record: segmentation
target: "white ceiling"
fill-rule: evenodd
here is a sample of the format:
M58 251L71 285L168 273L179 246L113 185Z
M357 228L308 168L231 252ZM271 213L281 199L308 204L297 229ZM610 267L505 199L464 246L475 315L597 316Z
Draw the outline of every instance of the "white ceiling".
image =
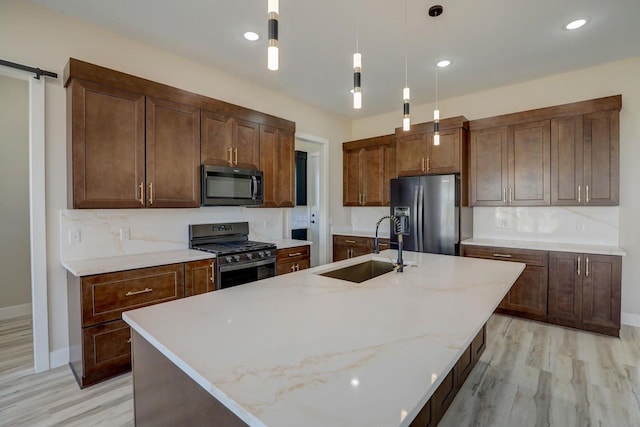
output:
M280 0L280 71L268 71L266 65L267 0L185 0L181 1L135 0L29 0L35 3L212 66L334 113L356 118L402 109L405 51L404 0ZM449 68L439 70L438 97L442 99L640 55L640 0L407 0L408 77L414 106L435 100L435 62L445 58L453 62ZM356 21L363 64L362 71L363 110L352 110L349 90L353 84L352 57L356 43ZM577 17L586 17L590 20L584 28L571 32L563 29L564 24ZM434 4L443 4L445 13L437 18L428 17L427 9ZM262 36L258 42L247 42L241 35L246 30L254 30Z

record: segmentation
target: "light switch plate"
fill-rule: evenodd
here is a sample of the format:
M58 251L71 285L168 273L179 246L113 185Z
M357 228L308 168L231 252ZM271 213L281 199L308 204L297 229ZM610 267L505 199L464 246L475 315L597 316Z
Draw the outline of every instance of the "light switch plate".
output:
M119 234L120 232L120 239L121 241L130 240L130 229L127 227L123 228L120 228Z

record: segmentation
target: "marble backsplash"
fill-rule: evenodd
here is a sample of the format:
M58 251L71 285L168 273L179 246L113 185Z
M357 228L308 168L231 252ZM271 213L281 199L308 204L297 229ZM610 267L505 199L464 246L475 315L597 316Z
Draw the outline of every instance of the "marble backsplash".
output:
M482 238L570 243L618 246L619 242L619 207L501 207L489 208L475 207L473 211L473 238Z
M478 238L554 242L618 246L619 242L619 207L614 207L475 207L473 211L473 237ZM389 214L389 207L357 207L351 209L351 229L355 231L374 231L376 221L381 217Z
M170 209L64 210L60 210L60 253L62 261L154 252L188 248L188 225L200 223L231 222L249 221L250 239L271 241L284 238L284 215L281 209L232 207L207 207L194 209ZM129 238L125 239L128 231Z

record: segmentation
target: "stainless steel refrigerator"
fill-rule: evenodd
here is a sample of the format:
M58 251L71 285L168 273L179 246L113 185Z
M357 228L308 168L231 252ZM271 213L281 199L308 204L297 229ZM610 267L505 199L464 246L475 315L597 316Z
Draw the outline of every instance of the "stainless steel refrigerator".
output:
M460 207L461 193L460 176L456 174L451 175L437 175L410 177L404 177L391 180L390 197L391 206L390 214L399 218L402 224L404 250L439 254L460 255L460 241L472 237L472 209ZM391 247L397 249L397 238L392 222L391 229Z

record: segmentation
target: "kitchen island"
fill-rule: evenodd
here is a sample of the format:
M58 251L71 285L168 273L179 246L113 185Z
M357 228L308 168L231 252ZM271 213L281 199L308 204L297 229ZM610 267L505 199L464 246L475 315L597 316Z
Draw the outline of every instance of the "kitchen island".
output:
M318 274L372 259L388 261L396 257L395 251L385 251L378 255L367 255L282 276L124 313L123 318L132 328L135 417L137 425L179 425L324 426L407 426L416 417L477 335L523 269L525 264L406 252L404 273L391 272L361 283L356 283L325 277Z

